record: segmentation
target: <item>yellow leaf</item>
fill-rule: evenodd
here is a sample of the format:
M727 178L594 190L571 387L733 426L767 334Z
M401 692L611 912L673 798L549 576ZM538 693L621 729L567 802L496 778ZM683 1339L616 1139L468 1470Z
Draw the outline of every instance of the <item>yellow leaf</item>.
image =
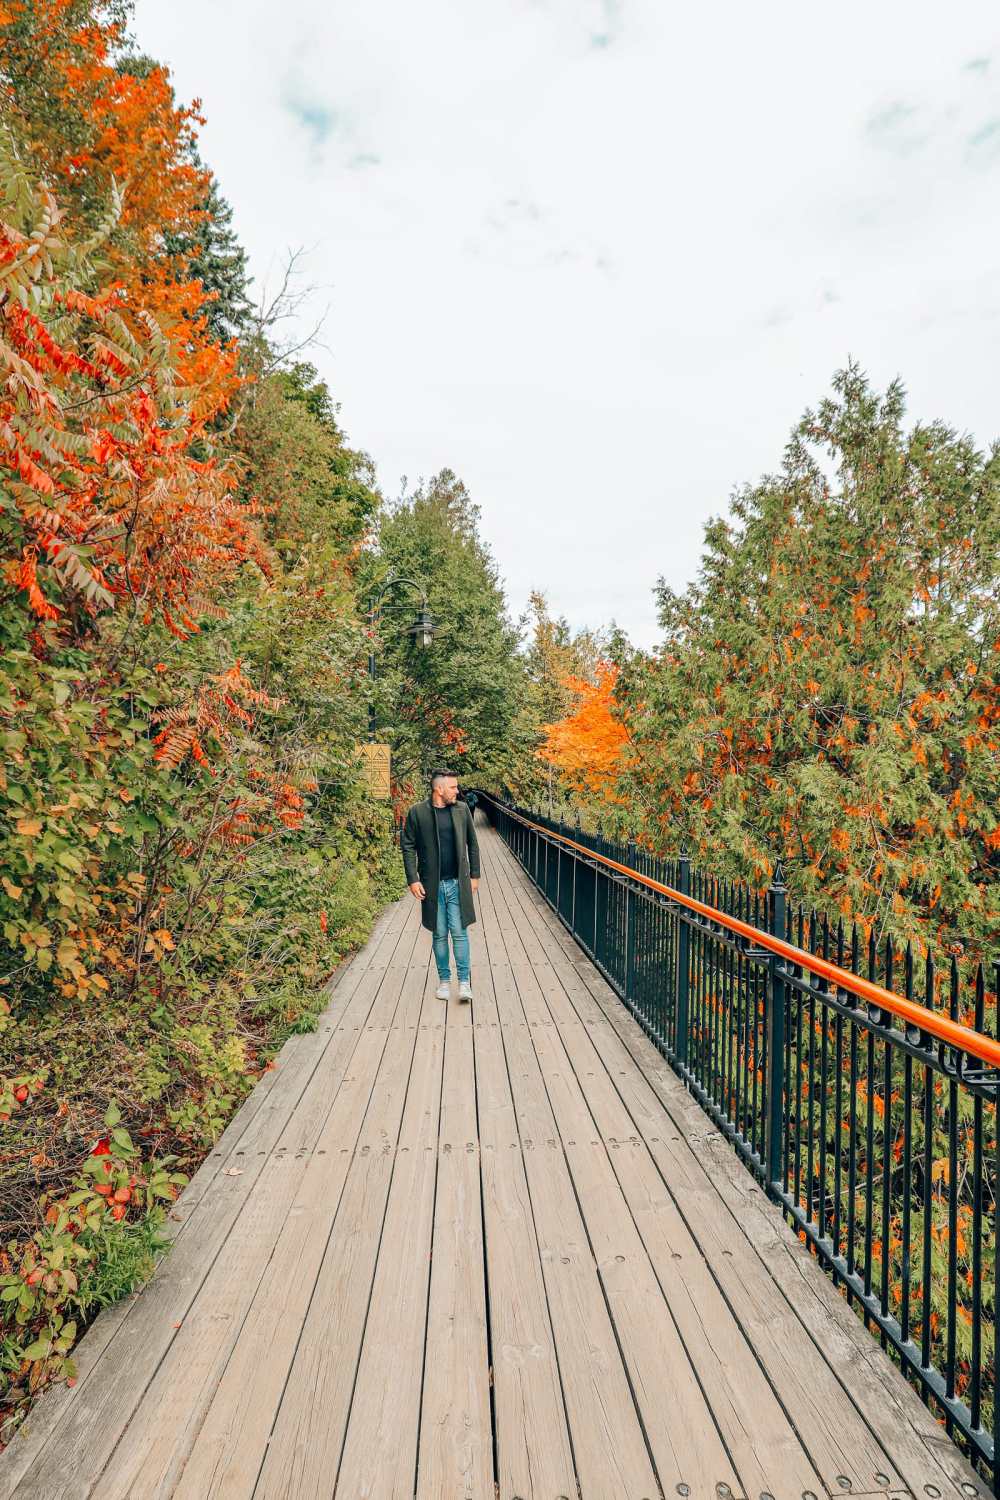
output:
M161 928L154 931L152 935L159 944L164 948L168 950L174 950L175 946L171 933L166 929Z
M18 900L23 893L23 888L14 884L6 876L0 877L0 882L9 897L13 900Z
M16 829L19 834L30 837L36 836L41 833L43 824L40 819L31 817L32 818L23 818L18 821L16 825Z

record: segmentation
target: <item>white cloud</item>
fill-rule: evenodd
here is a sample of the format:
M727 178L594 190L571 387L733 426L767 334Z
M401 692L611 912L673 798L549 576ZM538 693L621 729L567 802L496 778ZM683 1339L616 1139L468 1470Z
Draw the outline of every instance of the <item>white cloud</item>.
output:
M988 441L994 432L1000 122L991 9L957 0L944 27L937 4L847 0L833 11L775 0L767 6L666 7L661 0L426 0L416 7L399 0L295 0L278 12L257 0L140 0L136 29L141 46L171 65L181 97L199 96L209 120L202 138L260 277L288 245L313 245L309 277L332 288L323 367L352 440L372 452L386 491L449 464L469 483L517 611L535 585L578 624L616 618L643 643L655 638L652 584L661 571L677 587L696 574L703 520L724 508L731 488L777 465L789 428L851 354L881 383L902 374L915 416L940 416Z

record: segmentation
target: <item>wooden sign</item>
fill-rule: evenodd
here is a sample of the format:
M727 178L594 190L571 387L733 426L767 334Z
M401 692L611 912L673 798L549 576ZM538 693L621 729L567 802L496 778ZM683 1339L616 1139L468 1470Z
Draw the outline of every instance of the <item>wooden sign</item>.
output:
M362 764L362 778L369 795L376 800L389 800L391 793L391 757L390 746L386 744L369 743L358 746Z

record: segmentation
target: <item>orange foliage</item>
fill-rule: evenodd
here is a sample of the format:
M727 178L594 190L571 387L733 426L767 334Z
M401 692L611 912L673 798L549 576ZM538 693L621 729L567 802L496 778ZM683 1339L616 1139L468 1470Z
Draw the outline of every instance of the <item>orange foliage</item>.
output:
M129 291L119 285L91 297L73 285L79 258L63 237L60 211L50 191L38 189L31 234L0 217L0 360L8 372L0 399L0 470L21 521L18 550L0 562L6 580L26 593L31 611L44 621L72 613L78 635L87 617L123 601L147 622L158 612L172 634L182 637L197 629L194 618L221 578L249 557L267 567L252 521L253 508L235 501L233 475L213 458L193 458L192 443L209 438L207 427L223 398L204 387L180 398L160 325Z
M215 409L224 406L238 386L233 353L206 342L203 291L182 253L166 253L167 237L189 237L206 217L205 203L212 177L198 162L195 146L197 126L203 122L197 101L185 107L176 103L166 67L128 58L122 26L98 7L89 7L82 22L78 0L8 0L0 10L0 44L13 82L11 103L18 113L18 90L27 76L45 92L46 109L29 109L18 122L34 157L60 197L68 197L93 220L116 186L123 201L116 230L103 249L110 279L138 294L168 335L181 380L211 390Z
M629 737L625 725L612 713L618 670L611 662L603 661L597 665L595 682L570 675L561 681L576 697L576 707L563 719L545 726L546 739L537 752L540 758L560 771L573 789L599 794L610 801L616 800L612 789L620 771Z

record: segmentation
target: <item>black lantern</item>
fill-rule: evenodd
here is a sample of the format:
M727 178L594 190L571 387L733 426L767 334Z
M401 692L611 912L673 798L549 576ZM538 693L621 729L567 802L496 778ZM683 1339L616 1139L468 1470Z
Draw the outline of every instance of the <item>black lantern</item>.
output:
M407 633L413 640L416 645L425 649L432 645L435 631L435 625L426 603L424 602L417 617L408 628Z

